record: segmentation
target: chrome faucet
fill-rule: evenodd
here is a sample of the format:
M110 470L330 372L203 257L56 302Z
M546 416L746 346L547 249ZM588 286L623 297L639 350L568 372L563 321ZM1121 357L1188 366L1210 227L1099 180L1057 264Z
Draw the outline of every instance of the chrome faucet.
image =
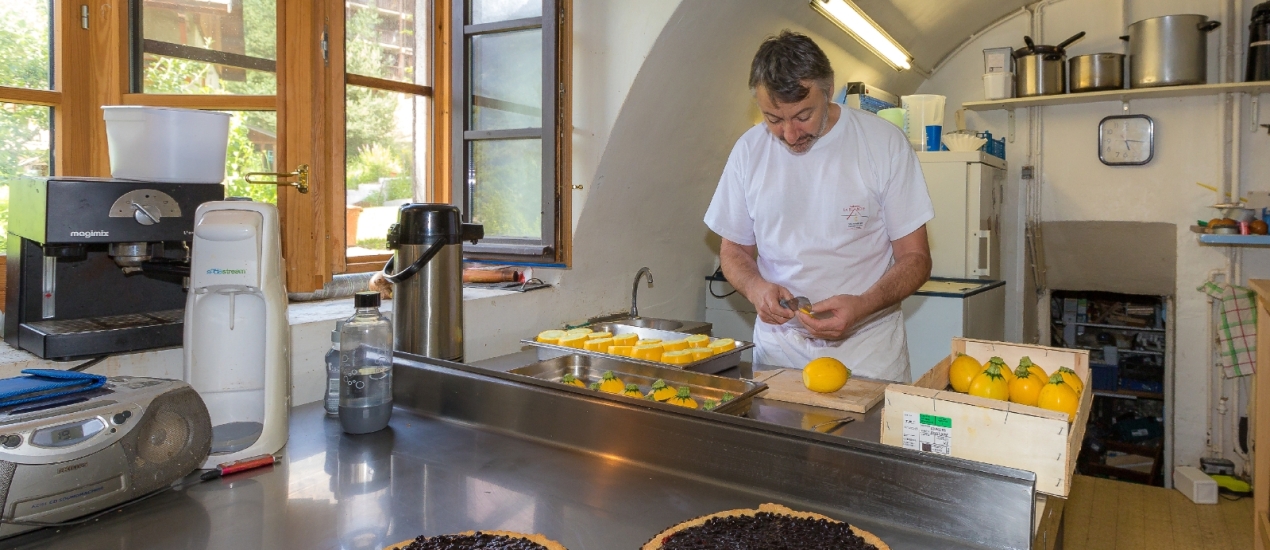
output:
M638 286L641 278L645 275L647 275L647 283L650 288L653 286L653 277L651 271L648 267L641 267L638 271L634 280L632 294L632 299L630 313L630 318L637 318L638 316L637 300Z

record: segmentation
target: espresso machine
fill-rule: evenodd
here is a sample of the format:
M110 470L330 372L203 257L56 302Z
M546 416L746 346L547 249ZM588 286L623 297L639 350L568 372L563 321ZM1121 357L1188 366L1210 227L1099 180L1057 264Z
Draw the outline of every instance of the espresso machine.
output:
M445 360L462 361L464 357L462 330L462 241L476 242L484 236L482 225L462 223L459 208L446 204L411 203L400 207L398 222L390 227L386 245L396 253L383 269L385 279L393 284L393 350Z
M10 209L8 229L4 338L12 347L24 349L42 358L62 360L181 345L194 215L199 204L223 199L224 187L216 184L163 183L97 178L56 177L48 178L21 178L10 182Z

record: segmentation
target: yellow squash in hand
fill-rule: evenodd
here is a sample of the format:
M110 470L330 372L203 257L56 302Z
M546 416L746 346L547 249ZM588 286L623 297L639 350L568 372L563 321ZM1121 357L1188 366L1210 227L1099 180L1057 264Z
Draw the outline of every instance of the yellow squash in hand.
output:
M1050 377L1049 382L1040 391L1037 405L1041 408L1067 414L1069 422L1073 421L1079 406L1080 396L1072 387L1067 384L1059 372Z
M967 392L971 395L992 399L1007 400L1009 396L1009 389L1006 380L1002 374L1000 365L1004 364L1000 358L994 357L989 363L988 367L973 379Z
M1041 389L1045 386L1045 379L1037 376L1021 363L1015 372L1015 379L1008 383L1009 391L1009 401L1016 403L1032 406L1036 406Z
M983 366L974 358L968 355L959 353L950 366L949 373L950 383L955 391L966 393L969 389L970 385L974 378L984 370Z

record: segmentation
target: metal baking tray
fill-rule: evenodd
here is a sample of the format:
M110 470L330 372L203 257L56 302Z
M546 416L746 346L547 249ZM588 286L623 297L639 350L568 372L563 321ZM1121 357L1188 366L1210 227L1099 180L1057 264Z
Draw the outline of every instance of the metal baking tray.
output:
M766 384L749 380L729 378L687 371L665 365L639 363L610 358L576 353L543 360L508 372L558 384L565 374L572 374L588 386L593 382L600 382L605 371L611 371L626 384L637 384L642 394L647 394L655 380L662 379L668 385L676 388L685 386L690 388L692 397L702 406L708 399L719 403L714 412L741 416L748 412L753 397L767 388ZM651 406L668 407L672 410L683 410L674 405L581 388L570 385L559 385L606 398L639 401ZM730 393L735 397L727 402L721 401L725 393Z
M742 352L754 347L754 343L736 340L736 347L732 350L681 366L633 358L539 342L535 340L536 336L521 340L521 342L538 348L538 357L539 361L572 354L578 354L611 359L629 363L692 371L701 373L714 374L737 366L740 362ZM594 332L610 332L615 335L631 333L637 334L640 339L660 339L664 342L687 338L693 334L653 329L614 323L598 323L589 326Z

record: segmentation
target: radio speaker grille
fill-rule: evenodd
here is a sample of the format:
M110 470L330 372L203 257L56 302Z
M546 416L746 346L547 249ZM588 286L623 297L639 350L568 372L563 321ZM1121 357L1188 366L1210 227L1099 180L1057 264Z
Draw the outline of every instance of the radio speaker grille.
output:
M16 469L17 463L5 461L0 461L0 515L8 517L6 504L8 494Z
M134 430L120 441L128 458L133 495L140 495L160 488L196 469L210 453L211 425L207 410L201 399L193 389L186 387L157 397L150 405Z

